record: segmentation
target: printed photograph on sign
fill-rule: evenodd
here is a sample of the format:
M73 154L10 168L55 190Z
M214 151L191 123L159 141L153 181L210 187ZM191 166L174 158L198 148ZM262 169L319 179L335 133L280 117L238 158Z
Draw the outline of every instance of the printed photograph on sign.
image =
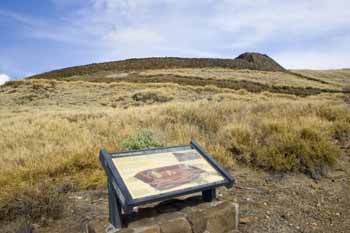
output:
M129 191L134 199L180 190L197 186L211 184L217 182L223 181L224 179L208 162L206 159L195 150L185 150L187 151L166 152L154 154L142 155L126 157L113 158L113 162L120 174Z
M177 164L179 165L174 165L146 170L138 173L135 177L150 185L158 190L165 190L171 188L176 187L183 184L195 181L199 177L201 173L204 173L204 171L196 167L191 166L182 164Z

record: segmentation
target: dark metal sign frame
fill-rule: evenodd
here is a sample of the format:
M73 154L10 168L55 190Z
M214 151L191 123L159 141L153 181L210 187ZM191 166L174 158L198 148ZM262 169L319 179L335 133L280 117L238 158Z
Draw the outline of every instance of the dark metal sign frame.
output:
M220 186L225 186L229 188L233 186L235 182L234 178L211 157L206 150L201 147L196 141L192 140L190 144L186 145L140 150L110 153L103 149L100 152L100 160L108 178L109 206L109 220L115 228L122 228L122 223L121 219L122 211L129 214L134 207L154 202L164 201L169 199L198 192L202 192L203 200L209 202L216 198L216 188ZM167 152L173 152L185 150L189 150L191 149L196 150L224 179L223 181L215 182L175 191L134 199L131 195L119 172L113 162L113 158L135 156Z

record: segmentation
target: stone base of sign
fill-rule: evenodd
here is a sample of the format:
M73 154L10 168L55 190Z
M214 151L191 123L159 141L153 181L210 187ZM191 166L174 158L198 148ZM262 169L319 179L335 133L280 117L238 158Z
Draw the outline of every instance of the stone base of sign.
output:
M172 233L231 233L236 231L239 223L239 213L238 204L225 201L215 201L208 203L202 202L200 197L193 197L185 200L173 200L158 204L159 205L140 208L122 221L127 222L127 224L124 228L117 230L108 222L108 219L91 219L82 226L82 232L87 233Z

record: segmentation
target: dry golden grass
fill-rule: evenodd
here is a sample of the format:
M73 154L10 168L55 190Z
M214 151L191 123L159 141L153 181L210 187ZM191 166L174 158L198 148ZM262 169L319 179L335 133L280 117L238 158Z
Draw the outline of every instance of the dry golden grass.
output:
M238 70L219 68L202 68L200 69L186 68L183 69L170 69L148 70L140 73L140 75L148 76L159 75L174 75L192 77L199 77L208 79L231 80L244 81L248 81L275 86L279 86L300 87L304 88L309 87L324 89L333 89L340 90L339 85L325 84L319 82L310 80L287 73L283 72L255 71L257 70Z
M71 82L50 80L28 80L26 81L14 81L0 88L0 106L2 106L3 114L13 111L23 111L35 109L40 110L46 110L71 109L75 110L79 109L86 110L92 107L105 109L107 107L114 108L121 107L125 108L147 104L156 103L162 100L165 102L171 101L175 96L177 101L192 101L200 99L205 99L214 94L237 93L231 90L218 88L213 86L199 87L183 86L175 84L142 84L120 83L97 83L78 81Z
M340 69L338 70L294 70L293 72L308 76L319 80L325 81L331 84L335 85L339 87L343 87L347 85L350 85L350 69Z
M7 213L15 213L17 195L26 195L37 188L38 183L50 184L55 186L72 185L81 189L92 189L105 186L105 177L97 158L99 149L103 147L111 151L117 151L123 148L126 140L141 130L149 130L158 144L169 145L188 143L191 138L195 138L214 155L219 162L228 168L238 161L273 171L319 173L324 166L333 166L340 152L335 140L342 140L350 135L350 113L341 94L325 94L303 98L289 95L267 93L255 94L242 90L237 91L209 86L203 87L194 87L171 84L92 83L79 81L75 82L34 80L9 83L0 87L0 200L0 219L8 217ZM28 214L38 216L36 212ZM44 200L37 203L48 203Z

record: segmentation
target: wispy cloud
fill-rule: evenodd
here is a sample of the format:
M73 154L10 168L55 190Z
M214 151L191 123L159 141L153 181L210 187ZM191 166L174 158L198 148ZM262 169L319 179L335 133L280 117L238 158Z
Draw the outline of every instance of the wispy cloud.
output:
M238 33L249 34L258 38L252 38L252 42L270 39L286 39L284 38L278 38L279 35L284 36L296 36L305 37L318 35L340 29L344 30L350 23L349 1L343 0L311 0L307 1L303 0L287 1L270 0L254 1L242 1L244 0L232 1L225 0L216 5L217 12L222 12L214 20L214 24L221 29L229 32Z
M64 9L61 16L46 20L0 11L0 15L5 14L9 17L30 27L30 36L36 39L52 41L75 47L77 51L90 51L92 61L111 60L132 57L159 56L175 56L198 57L202 56L233 57L244 51L254 51L263 52L276 57L285 67L302 68L333 68L341 66L350 66L350 54L345 52L348 48L350 32L348 29L350 25L350 2L346 0L301 0L289 1L267 0L254 0L250 1L242 0L195 0L191 1L185 0L81 0L51 0L58 9ZM336 62L327 62L327 54Z
M0 9L0 17L5 19L7 18L15 21L22 24L29 25L36 27L40 25L42 25L43 21L39 20L34 17L33 17L26 15L15 13L17 12L8 11Z
M166 0L161 3L155 0L91 0L88 5L68 17L68 22L75 22L69 26L63 24L63 35L72 35L71 38L89 38L95 42L97 46L109 47L107 50L118 51L121 57L145 55L176 55L182 51L191 51L188 56L198 56L202 54L217 54L224 57L237 55L233 50L243 51L248 50L263 50L278 55L282 50L289 51L291 46L295 49L299 48L302 56L305 47L315 46L310 43L317 44L319 38L331 36L344 31L350 26L350 1L342 0L280 1L274 0L252 1L239 0L205 1ZM320 49L325 45L329 46L332 42L327 40L319 45ZM80 29L78 35L74 36L72 31L76 31ZM322 68L325 64L316 64ZM345 36L346 42L350 42ZM281 45L278 49L276 45ZM221 51L226 48L226 52ZM306 68L310 64L305 64Z

